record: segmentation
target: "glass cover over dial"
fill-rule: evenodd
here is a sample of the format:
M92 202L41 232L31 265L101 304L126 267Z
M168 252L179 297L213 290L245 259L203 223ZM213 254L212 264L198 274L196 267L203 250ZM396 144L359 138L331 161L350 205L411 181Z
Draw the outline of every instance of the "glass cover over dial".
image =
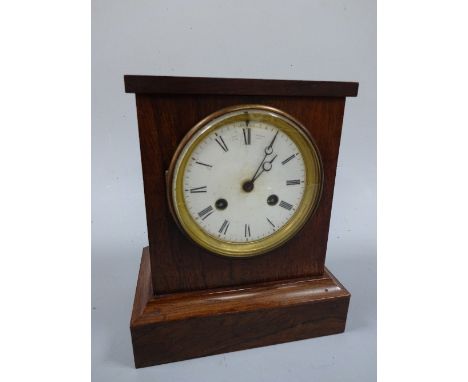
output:
M190 131L181 143L173 159L169 173L169 199L172 211L177 222L190 238L209 251L226 256L241 257L252 256L267 252L286 242L303 226L317 205L322 187L322 168L319 153L307 131L301 124L282 111L264 106L253 105L235 107L219 111L203 120Z

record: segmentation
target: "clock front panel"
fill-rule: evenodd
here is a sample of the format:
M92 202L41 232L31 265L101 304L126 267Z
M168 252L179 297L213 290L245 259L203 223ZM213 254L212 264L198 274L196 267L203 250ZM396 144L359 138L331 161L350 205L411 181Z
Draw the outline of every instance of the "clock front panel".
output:
M304 277L323 274L336 167L345 98L250 96L180 95L153 95L137 94L138 118L152 274L152 286L155 293L163 293L221 287ZM273 119L260 121L251 114L249 123L242 112L237 120L226 119L221 125L218 120L202 121L208 116L236 105L266 105L285 112L303 125L307 136L313 137L313 150L291 130L290 124ZM245 184L253 179L259 166L263 172L254 180L252 192ZM201 134L189 133L201 120L206 128L200 130ZM276 136L271 153L265 158L265 150ZM320 171L318 155L322 161L321 180L316 178ZM181 185L174 184L173 179L179 179Z

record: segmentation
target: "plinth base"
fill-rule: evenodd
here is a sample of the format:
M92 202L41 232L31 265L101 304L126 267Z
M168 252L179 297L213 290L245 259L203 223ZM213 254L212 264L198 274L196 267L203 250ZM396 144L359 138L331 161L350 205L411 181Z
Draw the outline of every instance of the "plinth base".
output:
M244 286L154 296L152 291L149 249L144 247L140 268L130 326L132 339L135 364L137 368L257 347L281 343L343 332L345 328L350 294L327 269L323 276L311 278L298 279Z

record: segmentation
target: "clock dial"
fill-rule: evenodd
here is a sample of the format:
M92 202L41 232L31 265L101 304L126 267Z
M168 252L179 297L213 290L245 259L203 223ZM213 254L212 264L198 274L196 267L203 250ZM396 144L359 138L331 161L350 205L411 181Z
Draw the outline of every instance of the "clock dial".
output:
M280 229L290 220L303 198L306 178L304 161L299 149L289 136L270 123L259 121L251 121L246 128L245 121L237 121L225 125L205 137L195 148L183 174L184 194L185 203L191 216L205 232L224 241L241 242L263 239ZM265 150L276 137L271 149L271 153L265 156ZM208 167L199 163L214 163ZM253 187L249 185L253 178ZM288 158L294 159L284 162Z
M302 126L284 113L272 108L253 106L222 111L203 121L190 132L177 151L170 172L172 209L179 225L193 240L213 252L229 256L250 256L266 252L280 245L293 236L303 225L318 202L321 189L321 164L318 152Z

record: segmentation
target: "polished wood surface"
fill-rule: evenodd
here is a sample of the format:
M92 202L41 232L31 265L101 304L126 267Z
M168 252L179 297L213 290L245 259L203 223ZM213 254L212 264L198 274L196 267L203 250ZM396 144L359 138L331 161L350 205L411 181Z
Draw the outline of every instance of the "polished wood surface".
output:
M131 321L132 327L136 323L143 313L146 308L148 301L150 301L153 296L150 260L149 247L145 247L142 254L137 282L136 290L132 312Z
M328 82L157 77L147 76L125 76L126 92L136 92L136 98L147 220L149 247L144 249L138 279L130 327L136 367L140 367L297 340L342 332L345 327L350 294L324 267L345 100L345 96L357 96L358 84ZM212 254L193 243L178 227L170 214L166 191L166 172L179 143L187 132L202 119L219 109L241 104L260 104L277 108L293 116L307 128L314 140L322 158L324 179L322 196L316 211L298 234L284 245L267 254L249 258L229 258Z
M357 95L358 89L358 82L312 81L284 80L250 79L214 78L192 77L148 76L132 75L127 75L124 77L125 85L125 90L127 93L150 94L187 94L210 95L270 95L293 96L349 97Z
M322 276L229 288L220 288L211 290L177 293L159 296L151 296L149 285L151 281L149 261L149 251L146 247L143 252L131 322L131 330L136 368L174 361L268 345L337 333L344 331L350 296L349 292L326 270Z
M234 96L192 96L188 95L166 96L137 94L137 107L149 241L154 293L162 293L195 290L319 275L323 273L327 244L336 168L338 156L345 98L322 97ZM322 158L324 174L323 192L317 210L299 233L283 246L265 255L244 259L223 257L212 254L193 243L178 227L171 216L166 197L166 185L165 172L179 143L189 129L206 116L222 108L240 104L263 104L278 108L298 119L309 131L314 139Z

